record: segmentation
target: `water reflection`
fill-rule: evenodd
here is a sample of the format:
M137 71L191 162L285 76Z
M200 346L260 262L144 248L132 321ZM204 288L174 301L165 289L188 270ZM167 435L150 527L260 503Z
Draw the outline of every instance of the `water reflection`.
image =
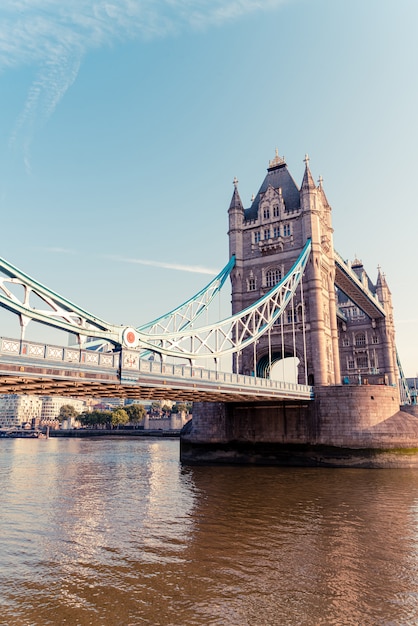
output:
M269 468L231 468L223 472L216 468L194 468L190 470L198 495L198 508L194 511L196 532L190 548L191 554L190 562L196 565L195 577L199 576L199 564L204 558L209 569L217 567L218 598L219 612L217 623L222 623L225 597L229 590L228 611L232 611L227 623L240 623L239 614L246 616L242 623L267 623L296 624L363 624L416 623L418 616L417 602L416 501L418 490L418 478L413 471L317 470Z
M2 608L0 624L27 625L142 625L325 625L418 624L417 594L418 590L417 512L418 476L414 470L378 470L212 467L182 468L178 461L178 442L173 440L53 440L0 442L0 487L2 496L0 546L0 600Z

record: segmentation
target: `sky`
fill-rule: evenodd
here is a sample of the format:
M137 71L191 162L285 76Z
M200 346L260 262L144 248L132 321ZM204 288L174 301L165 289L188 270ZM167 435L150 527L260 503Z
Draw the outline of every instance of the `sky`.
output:
M277 147L299 186L302 180L306 152L315 181L320 176L333 211L334 246L345 259L361 258L373 282L380 264L392 292L398 352L407 377L418 373L418 291L416 281L418 221L415 190L418 141L417 0L186 0L3 0L0 4L0 189L1 239L0 256L84 309L112 323L138 326L167 312L199 291L228 261L227 213L236 175L244 207L249 206L252 193L256 194ZM11 314L0 311L2 336L18 336L18 324ZM230 315L230 289L219 305L222 318Z

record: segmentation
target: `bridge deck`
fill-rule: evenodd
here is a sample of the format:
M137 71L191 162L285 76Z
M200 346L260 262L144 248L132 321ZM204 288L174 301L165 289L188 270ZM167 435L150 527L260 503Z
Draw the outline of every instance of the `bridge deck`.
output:
M0 393L67 396L76 397L120 397L150 400L163 399L217 402L280 400L289 399L312 400L313 388L308 386L216 371L191 366L166 364L139 358L138 352L123 350L118 353L103 353L1 338L0 343Z

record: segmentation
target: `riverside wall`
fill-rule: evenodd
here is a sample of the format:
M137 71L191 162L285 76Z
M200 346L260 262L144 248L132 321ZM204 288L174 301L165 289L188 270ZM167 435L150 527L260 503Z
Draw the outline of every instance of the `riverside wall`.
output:
M193 420L186 425L181 434L181 461L186 464L199 464L220 463L307 466L362 467L418 467L418 415L413 408L404 407L400 410L398 388L388 386L360 386L341 385L315 387L315 399L310 402L291 401L256 403L195 403L193 409Z

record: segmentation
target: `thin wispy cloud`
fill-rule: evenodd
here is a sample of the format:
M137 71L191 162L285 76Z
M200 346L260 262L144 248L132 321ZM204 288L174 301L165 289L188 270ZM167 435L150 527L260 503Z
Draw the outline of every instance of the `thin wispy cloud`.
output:
M116 256L107 256L106 258L114 261L154 267L185 272L202 274L215 276L219 271L219 269L216 270L195 265L186 265L175 263L164 262L142 259L120 257Z
M34 134L47 121L66 92L76 79L83 57L91 50L111 45L118 41L141 37L145 39L166 36L187 29L201 29L235 20L246 14L274 9L286 0L73 0L66 2L59 0L2 0L0 7L0 71L26 66L35 68L35 77L28 89L26 101L10 135L10 144L22 148L28 172L30 169L30 147Z
M188 265L172 262L165 262L143 259L124 257L113 255L105 255L99 258L104 258L115 262L147 266L184 272L210 275L214 276L219 272L219 268L217 269L209 268L196 265ZM49 253L55 254L72 255L81 255L77 250L60 247L44 247L37 249Z

